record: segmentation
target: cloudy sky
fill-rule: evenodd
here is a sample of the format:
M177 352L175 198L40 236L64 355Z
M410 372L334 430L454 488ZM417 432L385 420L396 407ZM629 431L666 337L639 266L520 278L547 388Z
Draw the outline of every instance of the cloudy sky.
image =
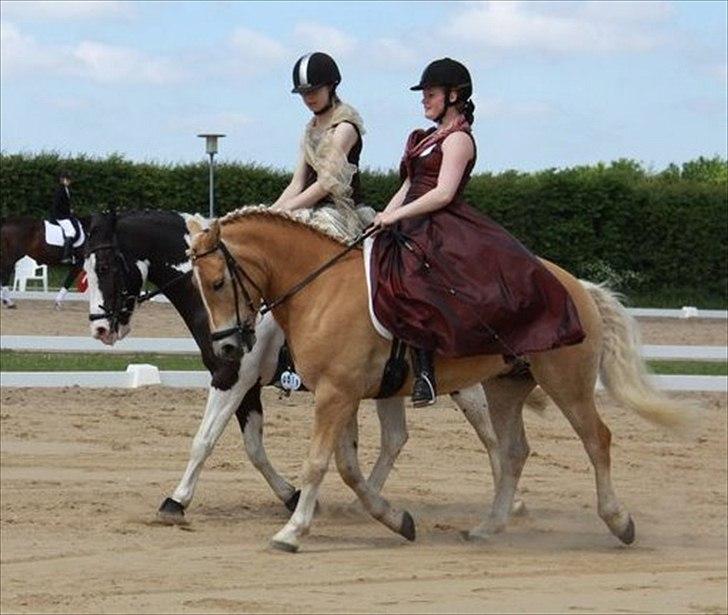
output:
M224 132L220 158L291 169L295 162L299 138L309 114L298 97L290 94L292 65L300 55L313 50L327 51L337 59L343 74L340 96L361 110L367 129L362 165L376 170L396 167L408 131L428 123L422 116L419 95L408 90L429 61L447 55L465 62L474 77L476 110L474 130L480 151L476 171L535 170L631 157L657 169L703 155L727 155L726 2L720 2L275 2L33 2L2 0L0 7L1 39L0 88L0 146L8 153L48 150L104 156L115 151L135 161L184 162L202 159L204 150L198 131Z

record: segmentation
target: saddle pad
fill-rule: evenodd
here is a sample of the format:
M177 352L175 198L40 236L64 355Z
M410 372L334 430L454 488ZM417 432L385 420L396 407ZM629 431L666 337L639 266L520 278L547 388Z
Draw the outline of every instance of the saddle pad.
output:
M58 220L58 224L53 224L46 220L44 221L45 227L45 240L48 245L63 247L64 243L64 235L73 236L75 232L71 221L67 219ZM74 242L73 247L79 247L85 242L85 233L83 227L80 227L80 233L78 239Z
M368 306L371 320L376 331L384 338L388 340L392 340L393 336L391 332L383 326L381 322L377 318L373 308L371 276L371 256L374 237L368 237L363 244L363 256L368 297Z

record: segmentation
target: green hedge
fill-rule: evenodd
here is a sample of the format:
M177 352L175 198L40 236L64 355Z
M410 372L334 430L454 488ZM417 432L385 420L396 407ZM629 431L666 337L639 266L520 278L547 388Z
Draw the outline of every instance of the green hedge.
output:
M512 232L533 251L582 277L608 281L627 292L644 295L657 294L688 302L692 298L725 305L727 281L728 231L728 163L720 158L701 158L678 166L673 164L661 172L648 171L635 161L621 160L612 163L528 173L512 171L474 175L466 190L466 199ZM48 210L60 168L73 173L74 207L79 214L101 210L110 205L122 208L166 208L184 212L208 212L208 172L207 163L168 165L132 162L117 154L101 159L82 156L69 159L50 152L34 155L1 153L0 158L0 201L3 216L22 214L41 216ZM274 201L291 178L287 172L236 163L219 163L216 168L216 201L219 214L243 205ZM398 188L397 173L364 172L361 178L365 201L379 209Z

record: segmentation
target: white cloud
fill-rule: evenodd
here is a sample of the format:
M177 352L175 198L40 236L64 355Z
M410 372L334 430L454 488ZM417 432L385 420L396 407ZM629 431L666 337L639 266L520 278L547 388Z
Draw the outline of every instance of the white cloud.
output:
M0 57L3 75L8 75L41 70L54 70L60 66L60 59L52 53L50 49L44 47L37 43L33 37L26 35L13 23L3 21L0 25Z
M274 63L284 60L290 55L287 49L279 42L256 31L243 27L238 27L234 31L230 38L230 44L233 49L241 57L237 59L249 63L250 72L254 69L259 62Z
M46 1L7 0L2 2L2 8L3 18L32 21L36 20L65 21L88 20L110 17L129 17L135 13L134 2L79 0L81 1L62 1L58 0Z
M4 22L0 24L1 38L1 51L3 75L19 75L55 73L83 78L98 83L141 83L160 84L178 81L182 76L181 70L169 59L151 56L127 47L113 46L94 41L83 41L75 45L49 45L41 44L32 37L23 33L15 24Z
M308 21L298 23L294 29L294 37L307 48L302 52L315 51L320 51L328 53L335 58L346 57L352 53L357 47L357 39L354 37L336 28L313 22Z
M655 30L655 24L664 20L670 15L670 6L665 3L639 3L625 2L547 3L500 0L495 2L467 3L467 8L452 18L443 28L443 33L449 38L503 50L526 50L555 53L586 52L645 51L655 48L664 41Z
M396 69L401 68L408 68L418 63L418 56L413 49L409 48L400 41L395 39L385 38L380 38L374 40L368 47L367 56L377 64Z
M93 41L83 41L74 47L71 53L72 62L68 68L69 72L99 83L141 83L160 84L176 82L183 76L180 70L170 59L152 57L130 48L113 46Z

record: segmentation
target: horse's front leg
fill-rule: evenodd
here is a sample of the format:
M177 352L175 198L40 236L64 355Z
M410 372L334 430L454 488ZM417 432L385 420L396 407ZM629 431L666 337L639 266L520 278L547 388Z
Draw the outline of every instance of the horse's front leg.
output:
M344 481L357 495L368 512L376 519L393 531L411 541L415 540L415 526L413 518L407 511L401 511L391 506L364 478L359 467L357 454L358 444L358 430L356 413L353 415L340 436L336 446L336 459L338 470Z
M172 496L165 499L158 512L158 517L165 522L172 523L182 521L184 514L184 509L188 507L193 497L197 482L205 460L209 457L232 415L238 409L249 383L239 380L234 386L227 390L210 387L204 416L192 443L189 461L183 476ZM249 393L259 395L259 384L250 389Z
M341 434L351 418L355 417L359 399L353 400L343 395L338 388L327 382L319 382L315 394L315 413L313 434L309 450L309 455L303 466L301 492L296 508L288 522L271 540L271 546L285 551L294 552L298 551L300 538L308 533L313 518L320 486L327 471L331 456Z

